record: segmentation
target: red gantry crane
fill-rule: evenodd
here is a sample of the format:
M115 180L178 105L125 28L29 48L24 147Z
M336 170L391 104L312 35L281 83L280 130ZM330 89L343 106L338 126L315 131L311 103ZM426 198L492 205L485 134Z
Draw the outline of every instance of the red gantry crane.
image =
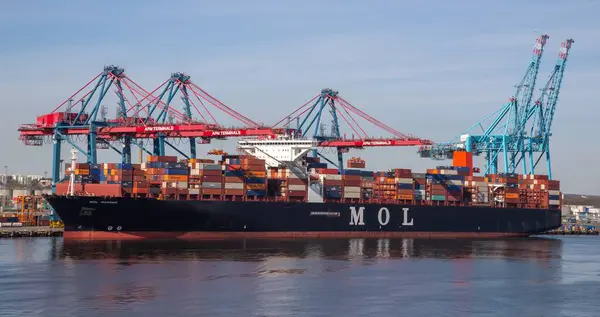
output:
M318 140L318 147L328 147L337 148L338 164L333 163L314 149L313 156L321 156L339 169L343 171L343 160L342 153L348 152L350 148L359 149L369 147L394 146L420 146L433 144L430 140L419 138L399 132L362 111L340 96L338 92L327 88L321 90L321 93L317 95L283 119L276 123L273 127L289 126L293 120L297 121L295 132L297 137L306 137L312 128L314 139ZM386 138L371 138L360 125L354 115L355 115L384 130L392 136ZM353 137L348 139L341 135L340 129L339 118L346 122L353 132ZM322 115L327 110L331 116L331 132L327 134L322 124Z
M43 146L45 139L52 139L54 149L52 175L53 192L60 176L61 148L63 141L67 142L87 157L87 163L97 164L97 148L111 148L121 154L123 163L131 163L131 145L137 145L149 154L164 155L165 144L169 145L187 158L196 156L195 143L206 143L213 138L252 136L260 136L269 137L286 131L262 126L230 108L189 80L189 76L183 73L175 73L166 81L151 92L147 91L126 75L123 69L116 66L106 66L104 70L60 104L49 114L38 116L36 123L23 125L19 127L20 138L26 145ZM227 128L219 124L207 106L211 105L243 123L243 127ZM117 97L117 115L115 119L105 118L106 109L102 103L112 86ZM167 139L185 138L190 140L190 157L173 146ZM182 111L172 106L172 102L178 91L185 105ZM142 139L152 139L154 143L153 151L149 151L144 148ZM82 149L77 143L82 137L86 139L87 149ZM120 143L120 148L116 147L116 143ZM159 95L155 96L156 91L160 91ZM193 115L192 109L197 110Z

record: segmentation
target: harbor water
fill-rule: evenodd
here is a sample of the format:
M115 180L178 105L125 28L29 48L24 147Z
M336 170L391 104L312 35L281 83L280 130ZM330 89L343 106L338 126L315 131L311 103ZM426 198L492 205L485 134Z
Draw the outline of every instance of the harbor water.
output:
M0 316L7 316L537 316L600 316L600 238L593 236L553 236L542 238L487 240L352 239L320 240L248 240L177 242L89 242L65 243L61 237L0 239Z

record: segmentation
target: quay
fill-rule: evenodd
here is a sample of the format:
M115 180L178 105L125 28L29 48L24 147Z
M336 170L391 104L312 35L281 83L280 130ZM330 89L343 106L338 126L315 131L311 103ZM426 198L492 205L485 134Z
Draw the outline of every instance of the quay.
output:
M25 227L0 227L0 238L28 237L41 237L62 236L63 232L63 228L56 228L48 226L29 226Z

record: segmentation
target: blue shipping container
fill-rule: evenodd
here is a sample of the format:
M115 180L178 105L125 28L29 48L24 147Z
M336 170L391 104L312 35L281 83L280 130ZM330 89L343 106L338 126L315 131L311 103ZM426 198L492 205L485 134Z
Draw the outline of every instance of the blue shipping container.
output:
M549 200L560 200L560 195L549 195Z
M306 166L309 168L327 168L327 163L310 163Z
M413 189L413 184L403 184L399 183L398 185L397 183L397 189Z
M131 170L133 168L132 165L133 164L127 163L118 163L117 166L118 169L127 170Z
M265 178L253 177L246 177L245 179L244 177L244 182L248 184L262 184L266 182Z
M449 180L457 180L464 181L464 176L462 175L446 175L446 179Z
M325 198L328 198L337 199L341 198L341 192L326 192L325 194Z
M363 177L373 177L374 173L373 171L361 171L361 174L359 174Z
M244 171L240 170L226 170L225 172L225 176L228 177L243 177L244 175Z
M362 172L361 170L355 169L345 169L344 171L343 169L343 174L346 175L353 175L360 176Z
M247 196L266 196L266 190L247 190L246 193Z
M450 192L459 192L461 191L463 187L462 186L452 185L448 185L447 187L447 191Z
M460 173L468 173L470 172L470 168L468 167L456 167L456 171L458 171Z
M168 168L170 169L165 169L165 174L168 175L188 175L188 170L186 169L182 169Z

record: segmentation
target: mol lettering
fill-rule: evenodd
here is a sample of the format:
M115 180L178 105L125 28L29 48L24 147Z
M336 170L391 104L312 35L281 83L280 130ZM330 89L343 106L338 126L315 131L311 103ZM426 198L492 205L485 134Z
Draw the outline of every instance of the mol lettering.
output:
M364 211L365 207L359 207L358 211L354 206L353 206L350 207L351 215L351 220L349 224L352 225L364 225Z
M378 216L378 220L380 224L380 225L384 226L388 224L390 219L390 214L389 210L385 207L382 207L379 211Z
M408 214L409 208L402 208L403 210L403 221L402 225L405 226L413 226L414 220L413 218L410 219L410 223L408 220Z

